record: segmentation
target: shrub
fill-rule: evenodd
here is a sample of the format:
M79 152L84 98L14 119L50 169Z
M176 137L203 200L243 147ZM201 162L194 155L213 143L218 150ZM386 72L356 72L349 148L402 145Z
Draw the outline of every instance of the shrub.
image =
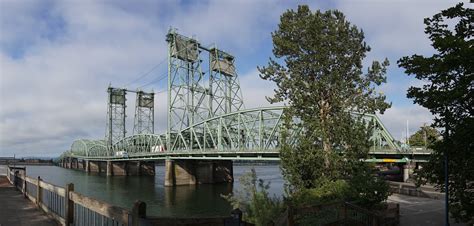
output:
M261 179L258 179L255 171L252 167L251 172L243 175L240 179L242 185L242 189L230 195L222 195L222 197L229 201L234 208L238 208L244 212L243 219L248 222L256 224L258 226L268 225L273 220L280 215L283 209L283 203L277 196L270 197L268 190L270 186L270 182L266 182Z

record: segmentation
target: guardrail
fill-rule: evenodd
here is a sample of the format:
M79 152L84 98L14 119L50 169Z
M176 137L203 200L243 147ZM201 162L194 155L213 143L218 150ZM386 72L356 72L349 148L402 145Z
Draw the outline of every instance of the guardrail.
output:
M112 205L106 202L89 197L74 191L74 184L70 183L63 188L43 181L40 177L34 178L26 176L26 168L7 166L7 177L11 184L23 193L23 195L37 205L38 208L42 210L61 224L67 226L101 226L105 225L122 226L138 226L142 225L151 226L174 225L179 226L236 226L249 226L254 225L242 221L242 212L237 209L233 210L230 216L226 217L194 218L182 218L146 217L146 203L137 200L130 211L124 208Z
M146 214L146 203L137 201L132 208L132 211L116 206L111 205L105 202L88 197L74 191L74 185L71 183L67 184L65 188L50 184L43 181L40 177L35 178L27 177L25 168L17 167L8 167L7 177L14 186L24 194L24 196L33 202L42 210L57 221L62 225L89 226L103 225L126 226L136 226L140 225L141 218L145 218Z

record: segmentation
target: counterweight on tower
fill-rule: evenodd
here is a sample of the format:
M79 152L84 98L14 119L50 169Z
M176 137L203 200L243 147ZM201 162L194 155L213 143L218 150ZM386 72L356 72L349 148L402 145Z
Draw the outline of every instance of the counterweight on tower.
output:
M126 90L124 89L109 87L107 91L108 93L108 103L107 122L106 141L109 148L115 143L120 140L124 138L126 133L125 125L126 111Z
M134 134L154 134L154 93L148 93L141 91L137 91L136 94L137 97L136 102L135 115L134 126L134 131L133 129Z

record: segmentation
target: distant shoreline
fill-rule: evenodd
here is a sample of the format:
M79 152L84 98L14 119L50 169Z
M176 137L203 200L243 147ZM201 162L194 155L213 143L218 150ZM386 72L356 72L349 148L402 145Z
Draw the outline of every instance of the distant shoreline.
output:
M6 166L9 165L13 166L13 165L17 166L30 165L44 165L49 166L54 165L54 163L48 162L32 163L24 162L20 162L10 163L0 162L0 165Z

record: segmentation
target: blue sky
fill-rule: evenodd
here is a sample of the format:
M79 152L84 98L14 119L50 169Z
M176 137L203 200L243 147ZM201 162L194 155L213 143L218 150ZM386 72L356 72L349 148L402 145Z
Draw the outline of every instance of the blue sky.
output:
M246 107L268 106L264 96L272 95L273 84L259 79L256 67L265 65L271 55L272 46L270 33L276 29L281 14L287 9L298 7L293 1L248 0L230 1L211 0L207 1L88 1L70 0L64 1L0 0L0 156L55 156L68 149L73 140L82 138L97 139L105 137L106 89L109 83L133 89L149 83L166 72L166 63L162 64L147 76L131 84L137 77L165 59L167 55L165 35L171 26L187 36L194 36L203 44L213 44L235 55ZM359 1L300 1L299 4L309 4L312 10L338 9L345 13L349 21L364 30L367 42L372 48L372 52L367 56L366 65L373 60L383 60L386 56L391 62L388 72L388 83L380 88L394 105L380 118L395 137L401 138L406 120L410 120L410 129L413 133L422 123L430 123L432 116L427 110L415 105L405 97L407 87L423 83L405 75L395 62L402 56L414 54L431 54L433 50L424 32L423 19L457 3L456 1ZM164 131L166 118L166 105L165 92L157 95L155 121L157 132ZM165 80L158 84L154 83L144 89L163 90ZM129 104L128 121L133 122L133 104Z

